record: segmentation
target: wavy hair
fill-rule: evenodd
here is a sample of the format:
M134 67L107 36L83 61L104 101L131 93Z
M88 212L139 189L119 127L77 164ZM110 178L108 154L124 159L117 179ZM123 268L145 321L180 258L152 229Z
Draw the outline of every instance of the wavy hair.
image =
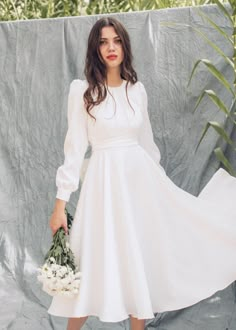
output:
M120 65L120 72L121 78L127 81L126 86L126 95L128 100L127 87L128 83L135 84L137 81L137 74L134 69L132 65L133 55L132 55L130 39L128 33L122 24L116 19L112 17L106 17L100 19L95 23L90 32L88 39L87 51L86 56L84 73L88 83L88 87L84 94L85 107L89 115L96 120L96 119L90 112L94 106L98 105L106 98L107 94L107 90L105 84L107 74L107 70L106 66L103 62L102 57L100 53L100 45L101 31L103 27L112 26L121 40L124 55L124 59ZM92 96L95 95L95 98ZM129 105L130 103L128 99Z

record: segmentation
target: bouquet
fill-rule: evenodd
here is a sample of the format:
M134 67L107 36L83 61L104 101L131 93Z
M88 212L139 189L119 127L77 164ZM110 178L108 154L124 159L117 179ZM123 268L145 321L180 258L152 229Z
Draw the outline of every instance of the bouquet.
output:
M44 259L44 263L42 267L38 268L39 274L37 277L38 280L43 283L42 289L50 295L53 296L58 295L62 295L72 297L79 293L79 289L81 274L79 271L78 266L75 264L74 255L69 245L68 238L63 228L61 226L54 235L52 244ZM70 230L72 223L73 218L65 208L67 219L68 230Z

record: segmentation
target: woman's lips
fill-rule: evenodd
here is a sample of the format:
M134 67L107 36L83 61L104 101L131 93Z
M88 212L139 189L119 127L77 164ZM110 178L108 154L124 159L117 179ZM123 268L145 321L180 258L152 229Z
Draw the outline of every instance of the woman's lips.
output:
M117 58L117 55L111 55L106 57L108 58L106 59L113 60Z

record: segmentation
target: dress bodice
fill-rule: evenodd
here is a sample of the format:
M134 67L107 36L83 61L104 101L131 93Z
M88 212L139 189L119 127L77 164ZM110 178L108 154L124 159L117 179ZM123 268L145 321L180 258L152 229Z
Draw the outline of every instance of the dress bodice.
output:
M92 109L91 114L96 118L96 122L90 115L87 116L88 134L88 139L92 147L92 150L115 146L121 146L133 144L138 144L138 140L139 132L141 128L143 119L141 110L142 102L141 95L137 93L137 86L129 84L127 88L128 96L128 100L126 94L126 82L124 79L120 87L110 87L108 86L106 99L97 106ZM133 109L131 108L130 104L132 105Z
M68 201L71 193L78 189L81 168L88 145L92 145L92 151L107 148L121 146L129 146L133 144L139 145L152 159L160 167L160 152L154 141L147 108L148 107L146 90L143 84L139 80L134 84L128 84L127 89L128 100L126 94L126 81L124 80L120 87L112 87L108 86L108 91L106 99L91 110L91 114L96 118L96 122L88 113L85 108L83 96L88 86L88 82L85 80L75 79L70 85L67 110L68 128L64 143L64 164L58 168L56 178L57 193L56 198Z

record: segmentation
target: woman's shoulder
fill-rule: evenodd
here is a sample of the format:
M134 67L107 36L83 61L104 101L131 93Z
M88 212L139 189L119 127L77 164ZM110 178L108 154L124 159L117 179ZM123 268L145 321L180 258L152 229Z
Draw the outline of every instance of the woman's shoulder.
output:
M144 83L143 85L143 81L142 83L139 79L136 83L138 86L138 87L142 89L145 88Z
M70 85L70 88L74 90L74 89L79 90L77 89L82 89L80 90L87 88L88 84L87 80L78 79L74 79L74 81L73 79Z
M145 88L143 83L139 80L138 80L134 83L130 84L130 86L140 91L140 89L144 89Z
M145 95L146 91L145 86L140 80L136 80L138 81L132 86L134 87L136 92L141 94L142 96L143 92Z

